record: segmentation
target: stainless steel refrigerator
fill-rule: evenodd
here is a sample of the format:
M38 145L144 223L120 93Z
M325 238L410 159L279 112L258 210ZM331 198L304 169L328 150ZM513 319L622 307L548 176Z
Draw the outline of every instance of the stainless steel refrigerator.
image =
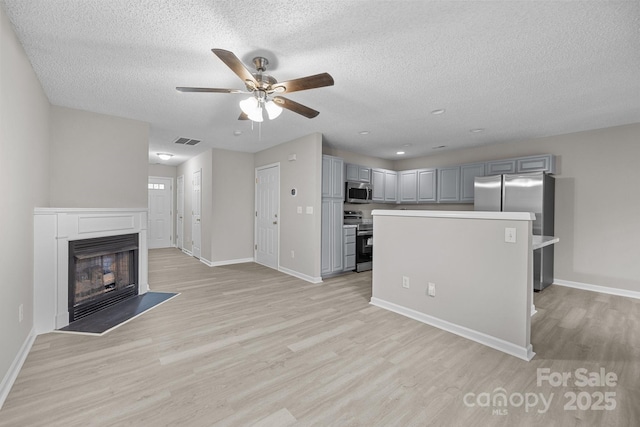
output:
M474 189L474 207L476 211L534 212L536 217L532 225L533 235L554 236L554 215L555 179L551 176L542 172L536 173L497 175L475 178ZM550 245L543 248L534 250L534 289L539 291L550 285L553 281L553 270L554 246Z

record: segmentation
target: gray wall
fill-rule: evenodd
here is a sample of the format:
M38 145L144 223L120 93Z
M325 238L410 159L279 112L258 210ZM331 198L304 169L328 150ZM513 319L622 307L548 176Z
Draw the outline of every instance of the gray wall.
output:
M146 208L148 203L147 185L148 179L148 154L149 124L142 122L62 107L53 106L51 117L51 173L50 178L51 204L56 207L64 207L115 208L119 207L138 208Z
M49 115L50 105L32 68L2 8L0 8L0 100L0 178L1 184L0 233L2 243L0 247L0 272L2 276L0 283L0 382L6 376L16 356L27 339L33 326L33 207L49 205ZM18 312L20 303L24 308L24 321L18 323Z
M313 278L320 278L321 230L321 181L322 159L322 134L315 133L268 149L255 154L255 167L276 163L280 163L280 237L279 242L280 266ZM307 206L313 207L313 215L297 214L297 206L303 206L303 213ZM290 194L291 188L297 188L299 194L294 198ZM287 159L290 154L296 154L297 160L292 162ZM291 250L295 251L295 258L290 258Z
M250 258L253 258L254 230L254 156L250 153L239 152L217 149L212 149L212 193L211 262L216 262Z
M638 245L640 237L640 168L637 163L640 158L640 123L622 126L537 139L523 142L498 144L447 152L427 157L396 161L394 169L401 170L428 167L443 166L528 155L549 153L557 155L555 231L560 241L555 247L555 278L568 281L623 289L640 292L640 268ZM473 206L455 205L446 205L450 207L468 209ZM423 209L439 208L439 205L421 205Z

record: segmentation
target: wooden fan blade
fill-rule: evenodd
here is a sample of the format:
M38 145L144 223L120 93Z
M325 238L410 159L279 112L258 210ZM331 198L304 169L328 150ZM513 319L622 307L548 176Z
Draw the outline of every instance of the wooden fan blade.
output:
M239 90L234 89L212 88L187 87L176 87L176 90L183 92L202 92L225 93L250 93L250 92Z
M241 112L240 117L239 115L238 120L249 120L249 117L243 112Z
M313 118L317 116L319 112L303 105L288 99L280 96L273 97L274 102L283 108L284 108L309 118Z
M255 78L251 73L235 55L231 52L226 50L220 49L212 49L212 52L217 56L237 75L238 75L243 82L250 81L253 83L254 87L258 87L258 83Z
M298 91L334 85L334 81L331 75L327 73L323 73L315 75L301 78L282 82L279 82L272 85L272 89L276 92L284 92L288 93Z

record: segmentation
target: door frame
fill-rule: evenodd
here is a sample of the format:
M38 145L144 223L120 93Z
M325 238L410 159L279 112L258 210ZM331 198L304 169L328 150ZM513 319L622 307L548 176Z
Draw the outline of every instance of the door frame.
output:
M184 188L185 190L184 181L184 173L176 178L176 213L175 220L176 218L175 231L175 246L182 250L184 247ZM182 226L180 229L178 226L178 214L182 213ZM181 207L178 194L179 187L181 186L182 194ZM178 245L178 236L180 236L181 244L182 245Z
M281 239L280 234L281 226L281 214L280 210L281 206L280 181L280 162L270 164L261 166L255 168L254 183L254 260L257 264L257 248L258 226L258 217L257 213L258 199L258 172L275 167L278 169L278 197L277 216L278 220L277 229L277 236L278 240L276 269L280 270L280 247Z
M170 187L170 209L169 216L170 232L169 247L175 247L174 236L174 226L173 228L174 220L174 181L173 177L159 176L148 176L148 185L151 179L168 180ZM147 221L149 221L150 206L148 206ZM149 228L148 224L146 228Z
M203 182L202 178L203 174L202 168L194 170L191 174L192 181L191 192L191 237L192 241L191 248L191 256L200 260L202 260L202 190ZM200 173L199 198L199 214L200 218L199 233L199 250L198 256L195 255L194 244L194 238L196 234L194 231L195 227L194 226L195 223L194 218L194 203L195 199L194 195L195 191L194 179L193 179L196 173Z

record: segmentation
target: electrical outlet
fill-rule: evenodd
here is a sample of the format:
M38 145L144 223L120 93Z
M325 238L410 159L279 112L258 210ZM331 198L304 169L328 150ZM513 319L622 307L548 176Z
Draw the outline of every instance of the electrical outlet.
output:
M19 318L19 322L22 322L23 320L23 304L21 304L20 303L18 312Z
M291 258L295 258L295 251L293 250L291 250Z
M505 228L505 242L510 243L516 243L516 228Z
M427 295L433 297L437 296L436 295L436 292L435 283L433 283L429 282L428 284Z
M402 284L403 288L407 288L407 290L410 286L410 281L408 277L407 276L403 276L402 280Z

